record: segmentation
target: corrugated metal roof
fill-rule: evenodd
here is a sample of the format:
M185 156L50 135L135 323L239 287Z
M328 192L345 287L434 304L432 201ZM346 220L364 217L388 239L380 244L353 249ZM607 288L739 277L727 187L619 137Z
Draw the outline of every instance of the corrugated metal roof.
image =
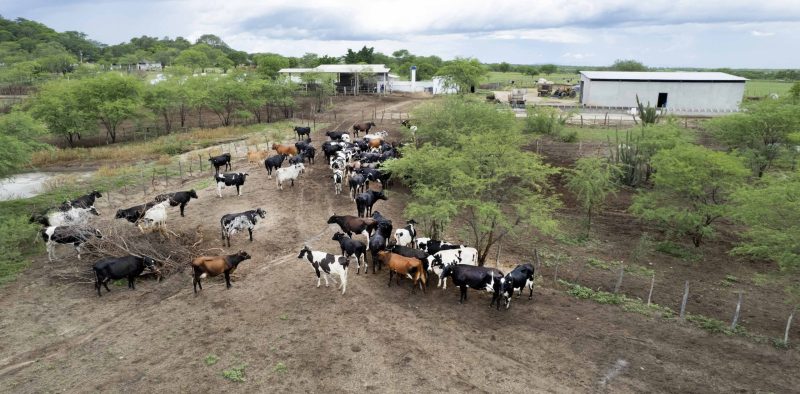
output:
M703 81L726 82L743 82L748 79L721 72L629 72L607 71L581 71L580 73L591 80L633 81Z
M387 73L391 70L383 64L325 64L312 69L306 68L287 68L279 70L279 73L302 73L313 72L336 73Z

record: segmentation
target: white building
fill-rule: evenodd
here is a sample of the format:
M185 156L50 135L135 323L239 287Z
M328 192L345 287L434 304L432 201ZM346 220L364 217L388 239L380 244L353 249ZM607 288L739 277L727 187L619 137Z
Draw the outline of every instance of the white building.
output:
M580 103L585 107L602 107L631 108L636 107L636 95L645 106L647 103L673 113L713 113L736 112L741 104L747 79L720 72L627 72L581 71L580 92Z
M302 83L302 74L312 73L334 74L337 91L345 94L370 93L383 93L388 92L390 78L389 73L390 69L383 64L324 64L313 68L287 68L279 70L279 73L284 75L293 82Z

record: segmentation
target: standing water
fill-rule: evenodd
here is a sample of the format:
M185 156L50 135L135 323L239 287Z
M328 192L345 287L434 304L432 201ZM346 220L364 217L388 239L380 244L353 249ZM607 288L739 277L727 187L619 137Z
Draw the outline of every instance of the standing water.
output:
M33 197L46 191L45 188L47 181L65 173L49 172L33 172L13 175L7 178L0 179L0 201ZM78 175L86 175L86 173L81 173Z

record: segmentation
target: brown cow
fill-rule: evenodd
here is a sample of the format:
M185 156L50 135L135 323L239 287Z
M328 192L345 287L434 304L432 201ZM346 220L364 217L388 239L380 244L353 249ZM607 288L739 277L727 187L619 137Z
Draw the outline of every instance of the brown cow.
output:
M372 127L377 125L375 123L370 121L370 122L361 123L355 124L353 125L354 137L358 137L359 132L364 132L362 133L367 134L371 128Z
M240 251L234 255L220 256L200 256L194 259L191 263L193 271L193 284L194 292L197 293L197 286L202 290L201 279L207 276L214 277L224 273L227 288L231 288L230 276L236 269L241 262L252 257L244 251Z
M414 288L419 284L420 288L425 292L426 282L426 274L422 263L418 258L407 257L386 251L378 251L377 256L381 263L387 265L389 269L389 279L388 286L391 286L392 277L396 272L398 285L402 275L414 280L410 291L414 292Z
M298 154L298 150L296 146L289 144L279 144L275 143L272 145L272 149L273 149L279 154L295 156Z
M259 163L266 159L268 157L269 153L269 152L265 150L263 151L255 151L247 152L247 158L249 163Z
M369 236L377 227L377 220L370 218L361 218L349 215L332 215L327 222L329 224L338 224L342 230L352 238L353 233L359 234L363 234L369 242ZM369 245L367 245L367 249L369 250Z

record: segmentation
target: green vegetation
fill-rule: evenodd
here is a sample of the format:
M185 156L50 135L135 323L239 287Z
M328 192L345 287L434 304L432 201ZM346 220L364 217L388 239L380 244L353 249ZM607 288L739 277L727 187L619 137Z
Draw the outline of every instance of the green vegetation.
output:
M18 169L27 163L35 150L44 148L46 145L37 142L37 138L46 133L45 127L26 113L19 111L15 111L6 115L0 115L0 148L0 176L4 176Z
M649 278L654 274L654 270L637 264L629 264L625 265L620 261L606 262L596 258L590 258L587 262L588 265L595 268L607 271L619 271L619 268L624 266L624 273L645 278Z
M287 366L282 362L278 362L273 369L274 372L281 374L286 373L288 370Z
M640 72L649 70L650 69L640 62L635 60L625 60L617 59L608 69L612 71Z
M527 116L523 128L523 133L532 134L541 134L555 136L560 136L565 127L567 121L571 115L570 113L565 113L553 107L541 106L527 107Z
M652 125L657 123L660 115L657 108L651 106L649 101L646 106L641 103L637 93L636 98L636 102L638 110L637 115L641 121L643 127L647 125Z
M204 359L204 363L208 366L212 366L216 364L220 359L219 357L214 354L208 354Z
M591 225L592 213L600 210L603 206L609 195L615 194L619 187L617 182L620 177L621 171L616 165L608 163L607 161L600 158L592 157L578 159L572 170L566 173L567 181L566 185L568 190L573 193L581 206L586 213L586 236L588 237L591 230Z
M748 172L737 158L698 146L683 144L667 150L662 150L654 155L652 161L655 172L653 176L654 189L640 193L636 196L630 209L636 215L644 219L655 221L676 235L686 235L690 237L695 247L699 247L704 239L714 235L712 224L721 217L730 217L731 207L727 204L730 194L746 181Z
M459 94L469 93L471 88L477 88L483 77L487 72L485 68L481 65L477 59L471 58L457 58L453 60L446 62L440 67L436 74L443 78L443 85L447 88L454 88L458 90Z
M693 138L690 134L685 132L678 126L672 123L664 123L643 128L638 132L631 130L625 131L625 139L621 140L617 134L613 143L609 140L611 155L611 161L619 166L622 171L621 180L624 185L635 187L640 186L648 182L652 173L652 157L661 150L671 149L689 142Z
M461 228L463 235L479 251L478 264L483 265L491 247L509 234L533 229L552 234L557 227L552 213L560 204L558 198L549 193L548 177L558 171L543 163L538 155L521 150L530 141L518 131L513 113L495 111L494 106L461 97L451 97L444 100L423 105L413 114L418 124L419 147L411 146L404 149L402 158L384 164L396 176L405 178L413 197L406 209L406 217L415 217L432 237L438 237L445 226L457 219L465 225Z
M669 240L665 240L656 244L655 250L661 253L689 262L697 261L701 256L695 251L687 248L679 244Z
M245 372L246 364L239 364L241 365L234 366L228 369L223 370L222 375L227 379L234 382L240 383L245 381Z
M790 92L793 85L792 82L771 80L751 80L746 81L745 90L745 97L766 97L774 92L781 97L792 94Z

